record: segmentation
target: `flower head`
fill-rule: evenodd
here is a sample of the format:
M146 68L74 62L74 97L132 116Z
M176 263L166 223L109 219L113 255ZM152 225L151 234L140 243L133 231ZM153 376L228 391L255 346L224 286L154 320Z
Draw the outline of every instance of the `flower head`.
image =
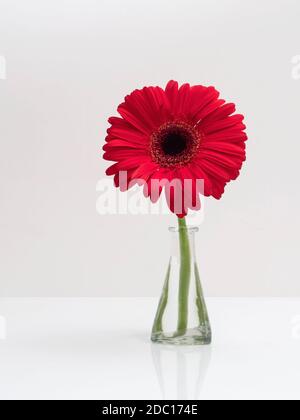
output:
M116 162L106 170L106 174L114 176L115 185L125 190L137 182L144 181L144 194L154 202L158 199L164 189L169 209L180 217L186 216L188 209L200 209L199 193L219 199L222 195L228 182L237 178L245 156L245 142L247 138L242 114L235 114L235 105L219 98L219 92L213 87L183 85L179 87L177 82L171 80L164 89L157 87L147 87L132 92L118 108L120 117L112 117L108 120L111 126L107 130L104 159ZM120 172L127 172L126 186L120 186ZM197 181L203 180L203 184Z

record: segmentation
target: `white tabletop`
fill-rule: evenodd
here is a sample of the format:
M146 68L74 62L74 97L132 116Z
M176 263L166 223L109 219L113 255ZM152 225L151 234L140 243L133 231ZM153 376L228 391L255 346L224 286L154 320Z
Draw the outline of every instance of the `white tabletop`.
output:
M214 336L213 344L209 347L176 347L153 344L148 339L158 300L150 298L12 298L0 299L0 399L186 399L300 399L300 299L207 299Z

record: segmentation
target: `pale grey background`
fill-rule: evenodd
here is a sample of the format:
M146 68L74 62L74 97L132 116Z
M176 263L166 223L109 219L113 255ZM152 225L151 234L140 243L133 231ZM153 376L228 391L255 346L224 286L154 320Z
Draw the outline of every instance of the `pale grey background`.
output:
M300 206L299 177L300 141L299 137L300 81L293 71L292 57L300 54L300 2L296 0L43 0L0 0L0 54L6 58L7 80L0 80L0 295L5 296L145 296L159 294L168 257L168 216L99 216L95 211L97 181L103 176L106 165L99 157L105 135L106 121L127 92L147 84L163 84L171 78L192 83L213 84L221 91L224 98L237 103L239 111L245 113L248 130L248 159L240 178L229 186L221 202L210 200L206 202L206 215L199 234L198 251L203 281L208 295L279 296L300 296L299 257L299 222Z

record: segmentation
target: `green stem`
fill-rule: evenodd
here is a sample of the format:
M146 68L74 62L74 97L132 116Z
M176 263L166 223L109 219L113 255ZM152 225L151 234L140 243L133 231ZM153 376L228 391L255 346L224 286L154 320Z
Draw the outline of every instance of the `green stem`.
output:
M180 251L180 276L179 280L178 303L178 314L177 335L183 335L186 333L188 322L188 304L189 290L191 271L191 257L190 252L189 237L185 218L178 218L179 235Z

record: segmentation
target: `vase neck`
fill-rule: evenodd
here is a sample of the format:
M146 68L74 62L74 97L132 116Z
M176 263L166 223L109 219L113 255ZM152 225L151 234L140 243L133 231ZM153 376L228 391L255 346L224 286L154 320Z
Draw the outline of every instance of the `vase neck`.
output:
M190 256L194 261L195 257L195 245L196 235L199 230L198 227L197 227L191 226L193 227L179 227L181 228L175 227L170 227L169 230L171 237L171 257L174 257L179 258L180 256L180 231L184 231L186 234L186 238L188 239Z

